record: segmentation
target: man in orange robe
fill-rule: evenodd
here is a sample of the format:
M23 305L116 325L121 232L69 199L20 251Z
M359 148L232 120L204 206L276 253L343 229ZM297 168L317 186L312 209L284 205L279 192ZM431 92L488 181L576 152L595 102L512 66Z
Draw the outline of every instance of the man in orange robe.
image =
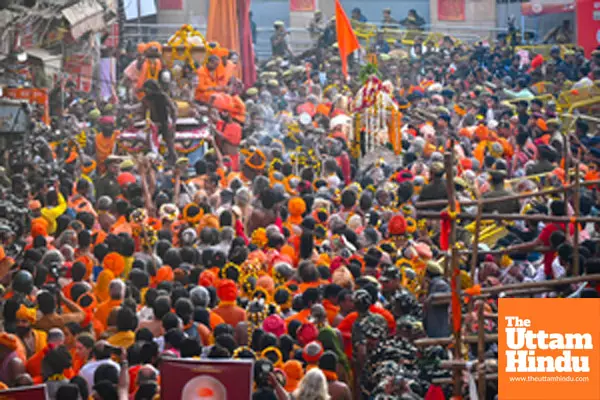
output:
M229 279L219 280L217 287L217 296L219 297L220 303L214 310L213 312L223 318L224 321L235 328L238 324L238 323L246 320L246 313L244 309L236 305L237 293L237 288L235 282Z
M121 306L125 292L125 287L123 282L119 280L115 280L110 283L109 288L110 298L106 301L100 304L95 314L96 319L106 328L108 327L108 318L113 308Z
M224 72L219 73L218 68L221 62L218 56L212 55L211 54L206 65L201 67L197 70L198 80L198 84L195 91L195 100L200 103L209 104L212 95L218 92L226 92L226 85Z

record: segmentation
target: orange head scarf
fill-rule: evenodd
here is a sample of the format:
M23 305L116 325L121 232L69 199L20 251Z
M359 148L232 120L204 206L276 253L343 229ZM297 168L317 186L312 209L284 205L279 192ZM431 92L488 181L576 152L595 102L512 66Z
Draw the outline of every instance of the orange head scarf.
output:
M214 286L216 286L215 285L217 281L217 277L212 271L206 270L201 273L198 284L205 287Z
M124 257L119 254L115 252L111 252L104 257L103 263L103 267L105 270L107 269L113 272L114 276L120 276L123 272L125 268L125 261Z
M25 307L22 303L17 311L16 316L17 320L22 320L27 321L31 324L34 325L37 319L36 310L37 309Z
M287 376L287 380L285 388L286 392L293 392L298 386L304 375L303 367L300 361L296 360L287 360L283 366L283 370Z
M108 269L104 269L99 275L94 289L94 293L97 299L101 302L103 302L109 299L109 287L110 283L115 277L112 271Z
M302 216L306 210L306 206L305 202L302 198L298 197L293 197L295 198L290 199L288 203L288 208L289 214L288 221L293 224L298 225L302 222Z
M43 217L39 217L32 220L31 225L31 234L33 238L37 237L38 236L47 236L48 223L47 222Z
M164 281L173 281L174 279L174 273L171 267L169 266L161 266L163 267L159 268L154 279L156 284L158 284Z
M235 302L237 298L237 287L234 281L229 279L224 279L219 282L216 289L217 295L221 301L228 302Z

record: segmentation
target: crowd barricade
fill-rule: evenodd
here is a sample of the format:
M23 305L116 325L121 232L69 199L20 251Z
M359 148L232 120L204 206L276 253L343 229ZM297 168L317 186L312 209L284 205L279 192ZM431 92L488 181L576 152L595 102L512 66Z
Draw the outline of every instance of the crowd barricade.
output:
M557 105L562 111L566 111L571 112L570 109L573 105L577 103L584 102L593 98L600 96L600 87L596 82L594 86L588 87L577 88L561 92L558 96L557 101Z
M572 103L568 108L562 111L568 111L560 116L563 123L564 130L571 129L574 123L579 118L591 121L598 119L591 116L593 115L597 115L600 110L600 96L596 96L594 97Z
M550 54L552 47L559 46L561 53L561 57L565 57L564 56L565 51L570 50L575 50L579 47L575 44L563 44L559 45L553 44L546 44L542 45L526 45L516 46L515 49L516 51L523 50L527 51L531 53L540 54L546 59L550 59Z
M546 93L534 97L534 99L537 99L542 101L545 106L549 101L554 100L555 100L554 96L550 93ZM505 100L501 103L513 109L516 108L516 103L524 99L518 98L513 98L515 99ZM532 100L527 100L530 101Z

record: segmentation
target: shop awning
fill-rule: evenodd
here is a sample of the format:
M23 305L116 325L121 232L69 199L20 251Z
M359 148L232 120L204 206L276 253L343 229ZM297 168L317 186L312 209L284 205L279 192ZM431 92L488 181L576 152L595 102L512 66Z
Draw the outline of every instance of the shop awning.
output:
M103 7L95 0L84 0L62 10L61 12L63 16L69 23L71 27L71 34L75 40L88 32L101 30L105 28L104 13Z
M59 74L61 70L62 66L62 54L53 54L48 51L44 49L38 48L27 49L26 52L29 56L37 58L43 62L45 74L49 77L55 74Z

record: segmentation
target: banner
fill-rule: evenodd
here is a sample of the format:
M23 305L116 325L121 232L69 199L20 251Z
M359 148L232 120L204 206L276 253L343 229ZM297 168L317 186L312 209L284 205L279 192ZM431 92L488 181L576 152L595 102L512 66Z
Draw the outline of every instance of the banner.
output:
M547 400L582 399L598 399L600 392L600 298L500 298L498 309L498 398L504 400L542 399Z
M317 9L316 8L315 0L290 0L290 11L295 12L313 12Z
M92 57L88 54L76 53L65 57L63 65L63 71L65 75L69 76L71 80L75 82L78 90L86 92L90 91L92 87L93 73Z
M521 4L521 14L524 16L537 16L551 14L564 13L571 12L575 11L575 0L534 0L536 1Z
M600 1L596 0L578 0L576 4L576 22L575 24L577 28L577 44L584 48L586 57L590 56L592 51L600 44Z
M210 400L247 399L252 398L253 370L253 362L249 360L206 360L184 359L167 359L162 362L160 369L161 383L161 399L183 400L200 398Z
M47 89L37 88L5 88L3 91L3 97L19 100L25 100L31 104L36 104L42 106L44 109L44 111L42 119L45 124L50 124L49 107L49 97Z
M465 0L438 0L438 21L465 21Z
M46 385L36 385L38 386L33 386L21 388L8 389L0 392L0 400L47 400L46 391Z

